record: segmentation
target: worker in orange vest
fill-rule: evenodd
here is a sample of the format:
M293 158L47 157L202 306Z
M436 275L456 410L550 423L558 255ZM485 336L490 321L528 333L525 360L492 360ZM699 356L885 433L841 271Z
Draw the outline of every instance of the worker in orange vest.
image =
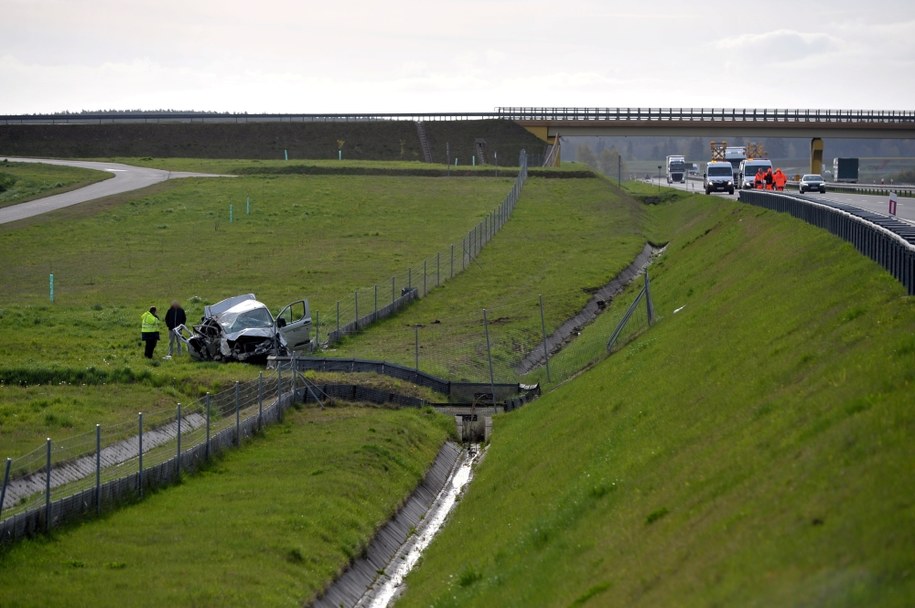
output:
M773 175L773 179L775 186L776 190L783 191L785 187L787 180L787 176L778 167Z
M758 190L763 189L764 179L764 173L762 169L763 168L759 168L754 178L754 188Z
M765 190L773 190L773 173L770 167L765 174Z

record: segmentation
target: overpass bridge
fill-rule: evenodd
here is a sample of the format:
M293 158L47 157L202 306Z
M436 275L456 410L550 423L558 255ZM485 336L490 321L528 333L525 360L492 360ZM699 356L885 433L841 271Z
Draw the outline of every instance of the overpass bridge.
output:
M555 148L560 136L693 136L718 138L731 136L810 138L811 172L820 173L822 161L822 138L915 139L915 110L768 109L709 108L499 107L490 112L466 112L310 114L298 114L187 112L109 112L42 115L0 115L0 128L5 125L127 124L148 123L256 123L275 122L298 123L334 122L507 120L515 122ZM555 153L551 157L558 163L559 155Z

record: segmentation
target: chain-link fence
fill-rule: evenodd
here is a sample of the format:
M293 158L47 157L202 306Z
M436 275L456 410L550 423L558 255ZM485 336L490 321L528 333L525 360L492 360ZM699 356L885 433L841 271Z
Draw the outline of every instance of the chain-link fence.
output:
M519 160L519 171L513 186L500 205L488 214L462 238L460 243L451 243L425 259L371 286L355 289L351 295L337 301L333 309L313 310L312 321L316 336L315 343L327 346L335 343L345 336L359 331L373 323L398 311L415 299L425 297L429 292L468 268L473 261L510 218L519 199L528 175L527 153L522 150Z
M115 506L127 500L143 495L146 490L174 482L185 472L197 469L213 455L233 445L238 445L264 426L280 419L303 380L296 377L293 364L288 362L250 382L237 382L229 389L213 395L209 394L193 403L139 413L135 418L107 426L96 425L95 430L56 441L50 438L43 445L18 458L6 458L0 496L0 542L18 539Z

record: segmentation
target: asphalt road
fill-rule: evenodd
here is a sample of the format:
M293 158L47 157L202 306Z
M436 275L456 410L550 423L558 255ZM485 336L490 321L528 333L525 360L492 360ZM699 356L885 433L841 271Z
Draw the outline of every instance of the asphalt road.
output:
M171 179L193 177L231 177L211 174L184 172L174 172L115 163L87 161L0 157L11 162L53 164L112 172L114 177L79 189L3 208L0 208L0 224L9 223L85 202L113 195L140 189Z
M824 201L834 201L854 206L871 212L888 215L888 197L882 196L829 192L827 188L826 194L808 193L807 196L818 197L823 197ZM907 197L897 197L897 211L896 218L915 225L915 198ZM689 180L684 184L675 183L668 186L665 178L661 178L661 187L671 187L683 190L702 192L702 181ZM726 193L713 193L712 196L722 196L736 200L737 196L736 191L733 196ZM786 189L785 194L798 194L796 187L790 190ZM658 184L658 178L652 178L651 183Z

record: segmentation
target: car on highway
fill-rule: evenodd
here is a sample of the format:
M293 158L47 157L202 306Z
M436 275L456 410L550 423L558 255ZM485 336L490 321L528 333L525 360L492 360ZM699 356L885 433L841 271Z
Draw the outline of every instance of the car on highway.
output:
M703 176L703 184L706 194L713 192L727 192L734 195L735 189L732 163L724 161L713 161L707 164L705 173Z
M205 307L202 321L191 328L181 324L173 330L187 346L192 359L203 361L265 362L269 355L284 355L291 351L305 350L311 346L310 332L311 326L310 308L307 300L300 300L287 305L275 318L266 305L256 299L253 293L228 298Z
M817 174L806 174L801 177L798 185L800 194L802 193L814 191L822 193L826 193L826 183L823 177Z

